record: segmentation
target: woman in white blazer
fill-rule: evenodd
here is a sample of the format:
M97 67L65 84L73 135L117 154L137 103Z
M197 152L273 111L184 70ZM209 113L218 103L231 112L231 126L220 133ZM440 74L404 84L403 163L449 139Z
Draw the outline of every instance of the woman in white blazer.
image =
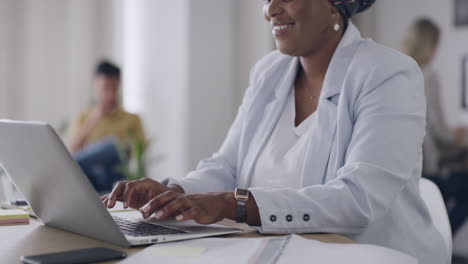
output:
M441 236L435 228L419 192L422 158L421 154L425 128L425 100L422 74L417 64L407 56L364 39L348 18L355 13L365 9L375 1L367 0L332 1L326 0L265 0L264 5L265 17L272 25L278 48L259 61L251 71L250 84L237 115L220 150L208 159L201 161L197 168L182 179L168 179L160 183L149 179L119 183L111 194L103 197L104 204L112 208L117 200L124 202L124 206L139 209L145 218L153 214L159 219L174 217L180 221L192 219L205 225L229 218L255 226L263 233L335 233L347 236L358 242L390 247L414 256L424 263L448 263L449 254Z

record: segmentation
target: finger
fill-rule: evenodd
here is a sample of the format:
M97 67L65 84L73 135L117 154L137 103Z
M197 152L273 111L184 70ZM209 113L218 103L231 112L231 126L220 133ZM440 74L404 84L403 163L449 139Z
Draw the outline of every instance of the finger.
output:
M143 214L144 219L148 217L158 209L162 206L171 201L177 198L181 195L172 191L167 191L154 198L147 203L138 210Z
M185 197L179 197L169 202L156 211L156 218L161 220L170 218L179 215L183 212L191 208L192 208L192 204L190 200Z
M199 212L195 207L192 207L187 210L181 213L177 216L176 215L176 220L179 221L184 221L193 220L197 218L198 218Z
M101 202L103 203L106 208L109 200L107 197Z
M132 200L133 195L135 190L135 182L127 182L125 185L125 187L123 193L123 204L124 208L128 208L129 204L131 206L135 204Z
M152 198L149 197L145 194L147 193L135 192L132 196L132 204L129 205L131 208L138 209L145 204L151 200Z
M123 181L118 183L110 194L109 196L109 200L107 206L109 208L113 208L118 198L121 198L121 195L125 187L126 183L126 181Z
M106 194L100 197L101 202L102 201L104 201L109 195L110 194Z

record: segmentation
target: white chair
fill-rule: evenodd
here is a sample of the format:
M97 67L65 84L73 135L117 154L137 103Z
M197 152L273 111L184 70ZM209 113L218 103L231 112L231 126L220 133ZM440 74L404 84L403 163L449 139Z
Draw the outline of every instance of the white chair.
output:
M452 237L450 224L445 204L439 189L433 182L427 179L423 178L420 181L420 192L422 197L426 204L432 219L435 227L441 234L451 255L452 252Z

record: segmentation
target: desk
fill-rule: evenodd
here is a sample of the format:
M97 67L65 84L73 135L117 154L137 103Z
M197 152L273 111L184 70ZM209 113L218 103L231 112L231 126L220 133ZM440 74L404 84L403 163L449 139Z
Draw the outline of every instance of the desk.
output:
M20 256L25 255L31 255L93 247L107 247L126 252L130 256L145 248L146 247L128 248L123 248L104 242L90 238L48 227L45 226L36 219L31 219L30 224L0 226L0 262L9 264L12 263L19 263ZM353 241L342 236L331 234L308 234L303 237L331 243L353 243ZM240 228L246 231L239 234L224 236L227 240L230 237L259 237L260 235L256 233L252 229L245 225L241 225L237 224L232 221L225 220L220 223L228 226ZM107 263L117 263L115 262L104 262Z

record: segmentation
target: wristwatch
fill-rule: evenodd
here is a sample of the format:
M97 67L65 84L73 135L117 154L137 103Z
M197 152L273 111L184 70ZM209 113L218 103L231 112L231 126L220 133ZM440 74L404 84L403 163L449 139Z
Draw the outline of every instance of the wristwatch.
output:
M237 207L236 208L236 222L239 223L245 223L246 219L246 202L248 201L250 192L248 192L250 191L245 189L235 188L234 192L234 196L236 200Z

